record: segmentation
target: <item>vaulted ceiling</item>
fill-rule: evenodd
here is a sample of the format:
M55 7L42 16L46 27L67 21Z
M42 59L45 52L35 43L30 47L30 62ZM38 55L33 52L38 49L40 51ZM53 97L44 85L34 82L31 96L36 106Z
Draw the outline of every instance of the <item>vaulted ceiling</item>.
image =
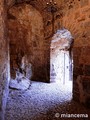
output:
M46 4L50 2L50 0L8 0L7 4L8 6L8 10L14 6L17 6L21 4L22 6L22 3L30 4L31 5L38 10L41 14L43 18L45 25L45 26L49 24L49 21L51 25L52 19L52 14L49 9L51 9L49 8L51 7ZM62 4L62 0L54 0L54 2L56 2L55 8L57 9L55 12L54 16L55 16L56 19L58 16L59 20L61 18L63 14L62 13L63 8Z
M44 10L47 6L47 2L51 1L49 0L7 0L8 2L7 1L8 8L9 8L16 4L20 4L25 3L30 4L34 7L41 11L41 12L44 11ZM61 8L61 4L62 2L61 1L63 0L53 0L57 3L57 7L60 8Z

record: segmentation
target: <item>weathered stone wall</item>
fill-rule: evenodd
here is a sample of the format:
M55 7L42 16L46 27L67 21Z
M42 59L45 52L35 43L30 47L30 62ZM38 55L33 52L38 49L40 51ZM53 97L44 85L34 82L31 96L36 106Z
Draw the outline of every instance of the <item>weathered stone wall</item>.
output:
M79 80L77 80L78 76L80 78L79 76L81 76L81 78L82 79L83 76L83 80L81 80L81 83L81 84L84 90L85 89L87 89L87 85L85 84L89 84L90 86L90 77L89 79L90 75L90 41L89 43L90 37L90 0L72 0L74 1L70 0L64 0L63 6L64 6L63 12L62 23L62 27L64 27L68 29L72 33L75 40L74 42L73 51L74 70L73 73L74 71L74 76L73 80L74 78L73 85L73 98L80 101L81 98L79 97L82 95L80 95L83 91L83 90L80 89L80 82L76 82ZM89 93L90 89L88 86L88 91ZM83 81L85 81L86 82L82 82ZM84 84L86 85L83 85ZM85 90L84 91L85 92Z
M45 56L46 52L44 48L44 44L45 40L44 39L44 35L43 20L41 15L35 8L28 4L24 4L24 3L22 4L13 6L9 11L8 14L8 26L9 30L10 46L10 53L11 69L12 77L14 77L15 73L15 68L19 68L21 63L21 60L24 55L27 55L28 57L29 62L32 64L32 79L34 80L43 81L47 81L47 73L46 68L48 67L44 67L47 65L45 60Z
M54 32L61 27L64 27L68 29L72 34L75 40L74 43L73 49L74 71L73 92L73 98L82 102L86 102L90 101L90 93L90 85L90 41L89 43L90 35L90 0L62 0L62 5L61 7L61 2L60 0L56 0L60 9L56 12L54 14L54 21L52 21L52 15L48 10L46 4L48 1L37 0L36 2L32 1L31 2L32 6L36 7L39 11L40 10L41 14L35 9L29 5L29 1L28 5L24 4L17 5L10 9L9 13L8 14L8 23L9 33L10 43L11 73L13 67L18 68L19 64L20 66L21 59L23 55L27 54L29 60L32 64L33 68L33 79L36 80L47 81L47 83L49 79L50 63L50 49L51 37L53 36L53 32L52 29L54 24ZM3 117L5 110L6 103L6 99L8 94L8 85L10 77L9 74L10 73L9 68L9 59L8 48L9 50L7 35L6 24L5 26L6 20L5 22L6 16L6 12L5 8L8 8L5 6L5 2L4 0L0 0L0 74L0 120L4 119ZM14 5L15 1L11 0L10 1L8 0L8 7ZM20 0L21 3L22 0Z
M6 8L4 0L0 0L0 120L4 120L4 116L5 112L6 104L8 93L8 85L10 76L9 75L9 71L10 73L9 68L9 61L8 48L9 50L8 43L8 39L6 38L7 36L7 32L5 22L6 24L6 10L5 10Z
M11 8L10 12L11 10L12 12L12 8L13 4L15 6L22 6L22 4L25 4L33 6L33 8L37 9L41 14L42 15L43 23L43 29L45 30L41 30L44 35L43 41L42 52L43 53L42 58L43 64L42 62L43 66L42 64L43 68L43 71L42 68L42 67L39 66L39 71L42 71L42 72L39 72L37 73L37 71L35 71L35 75L40 73L39 77L40 75L42 80L43 77L44 81L49 82L50 82L50 78L49 80L50 76L50 51L51 39L53 35L57 29L58 30L60 27L60 18L62 15L60 10L63 9L59 6L61 5L61 1L60 0L56 0L56 2L59 4L55 5L59 7L57 8L60 8L58 12L57 10L54 14L54 22L52 19L52 13L49 11L48 10L47 2L50 2L47 0L43 1L43 0L32 1L28 0L19 0L14 2L13 0L10 0L10 2L8 2L9 9ZM8 15L9 19L14 19L16 18L14 17L13 16L11 13ZM54 33L53 32L53 24L55 25L54 28ZM12 46L14 45L10 45L11 46L10 48L14 47ZM26 31L24 27L25 32L23 33L27 32ZM17 59L15 57L15 56L13 58ZM37 21L38 16L36 19ZM23 35L24 37L26 36L24 35ZM35 64L36 66L38 65L36 64ZM41 73L43 72L43 74L41 74ZM16 22L15 25L17 24ZM24 40L26 39L25 37ZM11 20L9 20L11 21L13 20ZM12 68L12 65L11 66Z
M35 75L34 78L46 78L45 76L47 76L47 79L49 78L50 64L50 49L51 39L56 30L60 29L60 28L64 27L70 31L75 39L73 49L74 71L73 91L73 98L80 101L80 95L79 82L77 82L77 79L79 75L84 76L83 80L84 82L84 78L89 76L90 74L90 65L89 63L90 59L89 55L90 45L89 41L90 37L90 0L65 0L59 1L61 0L56 0L58 8L58 12L57 10L53 15L49 10L48 12L48 6L45 4L49 1L47 0L42 2L42 0L33 1L25 0L18 0L18 2L16 2L16 6L9 11L11 11L9 15L8 14L9 20L9 34L11 35L9 35L12 41L10 44L10 48L11 53L10 55L14 57L11 57L11 61L12 63L12 59L16 59L17 53L19 53L19 50L18 52L14 52L18 49L20 49L22 48L26 50L23 51L30 51L30 60L34 61L31 63L34 64L35 72L34 70ZM24 4L25 1L28 5L30 4L37 9L38 9L42 16L43 20L44 21L40 22L42 24L43 22L43 26L44 30L40 30L43 32L41 33L35 33L40 29L35 30L34 33L36 34L35 40L36 39L41 42L39 42L42 47L35 47L37 43L34 43L37 41L32 40L35 38L29 37L31 36L35 36L33 33L32 35L32 29L35 28L33 24L31 27L28 23L29 19L28 20L29 16L27 15L26 14L26 9L25 12L24 11L24 5L21 4L22 3ZM18 40L18 44L12 44L17 40ZM29 45L29 43L30 41L30 45L33 47L24 47ZM21 13L22 13L22 10L25 14L24 17ZM27 39L31 39L28 43L27 41L26 43ZM44 40L42 43L40 39L42 39ZM29 8L27 6L27 11L28 11ZM54 14L54 19L52 19L52 18ZM23 18L23 20L17 18ZM17 49L18 45L21 46L18 48ZM34 16L36 19L37 21L38 16L37 18ZM21 43L20 42L20 41L25 41ZM23 7L20 8L19 5ZM30 28L30 29L27 27L28 25ZM16 66L17 66L17 64L13 64ZM16 11L20 11L21 12L16 12ZM44 32L44 38L43 35L42 35ZM40 19L40 15L38 15L39 17ZM11 62L11 66L12 68L12 64ZM33 20L32 18L31 22ZM42 36L42 38L39 37ZM15 15L12 14L14 13ZM18 13L17 15L15 14ZM54 27L54 32L53 30ZM38 57L41 56L43 57ZM61 3L62 1L62 5ZM26 18L27 16L27 20ZM24 20L25 18L25 22ZM13 52L13 56L12 54ZM43 71L42 69L43 67Z

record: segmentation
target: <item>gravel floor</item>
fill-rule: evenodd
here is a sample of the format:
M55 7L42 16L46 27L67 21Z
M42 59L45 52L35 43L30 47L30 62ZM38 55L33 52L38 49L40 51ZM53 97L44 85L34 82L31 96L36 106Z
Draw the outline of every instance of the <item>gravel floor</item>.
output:
M90 116L87 118L61 118L61 114L86 114L90 115L90 109L87 109L83 106L72 100L72 96L71 87L69 87L71 83L70 82L69 86L65 85L64 86L57 82L58 83L52 82L54 83L46 83L36 82L32 82L32 84L30 88L28 90L24 91L14 90L10 90L10 93L8 99L7 107L6 111L5 120L75 120L90 120Z

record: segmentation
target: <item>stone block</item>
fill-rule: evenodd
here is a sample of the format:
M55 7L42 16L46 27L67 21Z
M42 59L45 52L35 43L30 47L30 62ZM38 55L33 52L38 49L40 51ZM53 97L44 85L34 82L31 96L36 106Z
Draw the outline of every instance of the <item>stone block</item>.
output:
M78 56L74 56L73 58L73 62L75 66L78 66L79 64L79 57Z
M86 76L90 76L90 65L85 65L84 73Z
M19 82L17 79L13 80L10 81L10 83L9 87L12 89L23 90L27 90L30 86L30 80L24 77L20 78Z
M76 20L79 22L85 21L86 17L84 14L83 16L79 16L81 17Z
M82 82L84 91L88 94L90 94L90 78L89 80L87 79L88 80L83 80Z
M73 55L80 56L81 54L81 52L82 48L80 47L74 47L73 50Z
M81 0L80 3L81 7L84 7L88 5L89 4L89 0Z
M77 83L78 82L74 82L73 86L74 92L79 93L79 87Z
M82 9L82 14L86 12L86 13L89 12L90 12L90 8L88 7L84 8L86 9Z
M85 58L86 55L86 58L89 54L90 57L90 47L85 47L83 48L82 49L82 54Z
M75 92L74 90L73 95L73 100L78 101L76 102L80 102L79 98L80 96L80 94Z
M80 57L79 62L81 64L87 64L87 66L90 62L90 56L86 55L82 55L82 57Z
M90 29L90 21L88 21L84 23L84 27L87 28L89 27Z
M75 14L74 20L75 18L75 20L80 17L80 11L77 11Z
M77 75L83 75L83 71L82 67L74 67L74 68L73 72Z
M73 82L75 82L77 78L79 76L73 72ZM73 83L74 84L74 83Z
M80 95L79 99L81 103L88 104L88 102L90 106L90 101L89 103L90 97L90 76L80 76L80 74L77 78L77 80L76 80L79 87L79 91Z

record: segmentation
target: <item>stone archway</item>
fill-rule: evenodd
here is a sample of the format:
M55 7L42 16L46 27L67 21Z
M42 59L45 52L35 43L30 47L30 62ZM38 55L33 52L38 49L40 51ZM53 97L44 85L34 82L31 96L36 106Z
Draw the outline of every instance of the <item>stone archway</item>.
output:
M73 41L73 38L70 32L66 29L60 29L62 30L58 30L54 35L51 42L51 51L50 55L51 54L50 58L51 66L50 64L51 71L50 69L51 77L50 75L51 81L58 81L64 84L66 83L67 85L68 81L72 81L73 79L73 71L72 67L73 69L73 64L72 51L71 49Z
M32 78L30 79L37 81L42 81L46 80L46 70L44 70L45 63L44 62L44 49L43 51L44 45L44 41L43 24L43 19L41 15L35 8L28 4L24 3L23 4L17 5L15 5L9 10L8 15L8 26L9 30L10 48L10 57L11 73L11 77L15 77L15 69L19 68L21 63L22 57L26 55L28 60L32 65L32 69L33 73L32 74Z

